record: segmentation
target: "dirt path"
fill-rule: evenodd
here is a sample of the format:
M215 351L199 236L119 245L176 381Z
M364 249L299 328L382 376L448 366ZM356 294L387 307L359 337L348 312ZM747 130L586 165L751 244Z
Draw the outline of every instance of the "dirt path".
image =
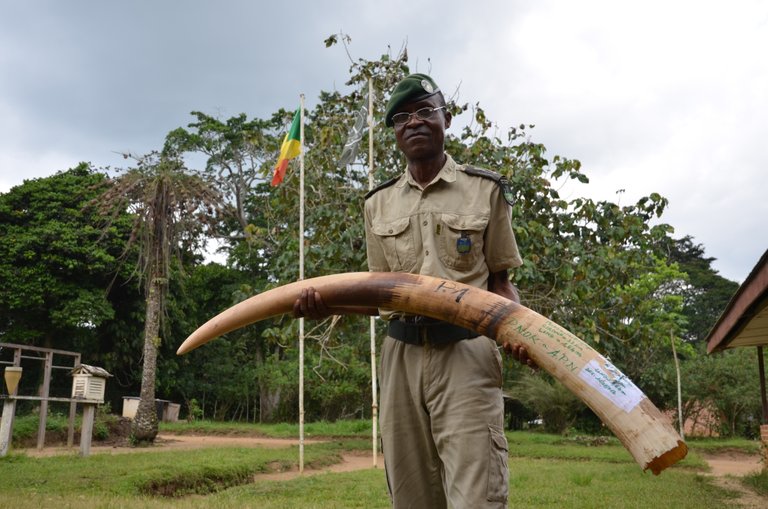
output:
M163 450L185 450L214 447L229 446L263 448L285 448L298 445L298 439L285 439L261 437L226 436L170 435L159 434L156 439L154 445L149 447L109 446L91 446L91 454L127 454ZM344 454L341 462L318 469L305 469L304 473L299 473L297 466L289 470L254 475L254 481L261 481L288 480L302 476L313 475L330 472L346 472L370 468L374 467L372 453L357 452ZM72 448L62 447L47 447L40 451L34 448L22 449L26 455L33 457L47 457L57 455L79 455L79 445ZM383 468L383 458L379 455L376 467ZM305 439L304 444L318 443L322 440Z
M327 466L320 469L305 469L304 473L299 473L298 468L292 468L291 470L285 471L254 475L254 481L282 481L294 479L301 476L309 476L324 473L337 472L348 472L373 468L373 460L372 453L353 453L344 454L340 463ZM377 462L376 468L383 468L383 462L380 455Z
M762 467L760 455L740 452L725 452L716 454L701 454L702 458L707 462L711 469L707 475L712 476L715 484L725 489L739 494L738 498L734 499L734 504L739 507L754 509L763 509L768 506L768 500L743 485L738 478L759 471Z

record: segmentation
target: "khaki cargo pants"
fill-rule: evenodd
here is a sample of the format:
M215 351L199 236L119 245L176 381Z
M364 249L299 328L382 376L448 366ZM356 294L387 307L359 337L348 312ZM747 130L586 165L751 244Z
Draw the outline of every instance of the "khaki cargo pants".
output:
M503 413L501 357L494 340L481 336L442 345L410 345L387 336L383 342L380 365L381 409L380 424L387 479L393 504L396 509L404 508L435 509L450 507L454 509L507 508L508 478L508 446L503 431Z

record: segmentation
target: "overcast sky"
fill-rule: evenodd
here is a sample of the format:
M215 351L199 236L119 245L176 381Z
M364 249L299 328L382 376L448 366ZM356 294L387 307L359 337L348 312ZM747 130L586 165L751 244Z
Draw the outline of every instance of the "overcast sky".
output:
M236 0L70 1L0 0L0 193L31 178L47 176L87 160L98 166L123 167L122 150L140 154L160 147L166 133L191 121L190 111L197 110L225 119L243 112L250 117L267 117L280 108L294 109L302 92L312 108L321 90L345 90L350 61L341 46L325 49L324 38L341 31L353 38L349 50L354 58L376 59L391 47L394 53L407 43L411 70L430 73L444 91L458 91L460 102L479 102L502 132L519 123L534 124L533 140L544 144L550 153L579 159L592 183L565 192L628 204L654 191L671 201L663 220L676 228L675 236L692 235L716 261L714 266L723 276L741 283L766 249L768 146L768 2L739 0L725 1L514 0L498 1L339 0L276 2Z

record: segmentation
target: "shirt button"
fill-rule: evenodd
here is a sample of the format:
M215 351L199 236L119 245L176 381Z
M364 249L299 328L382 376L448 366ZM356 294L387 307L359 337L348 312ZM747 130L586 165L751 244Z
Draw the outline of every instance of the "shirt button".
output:
M392 231L394 230L390 229L389 232L391 234L394 232Z
M426 219L423 223L424 226L427 226L428 225L428 221Z
M429 251L427 249L425 252L426 257L427 256L429 255Z

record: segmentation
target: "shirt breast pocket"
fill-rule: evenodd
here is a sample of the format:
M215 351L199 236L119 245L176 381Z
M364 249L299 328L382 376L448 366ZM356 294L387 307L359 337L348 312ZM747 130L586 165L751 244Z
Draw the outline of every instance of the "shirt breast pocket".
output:
M448 267L458 270L468 270L474 267L482 257L484 242L484 235L489 219L487 215L465 215L446 213L440 215L442 225L439 244L440 261Z
M383 252L391 271L399 271L403 272L411 270L416 265L415 246L409 216L392 221L386 222L379 222L371 226L371 230L378 238L382 247Z

